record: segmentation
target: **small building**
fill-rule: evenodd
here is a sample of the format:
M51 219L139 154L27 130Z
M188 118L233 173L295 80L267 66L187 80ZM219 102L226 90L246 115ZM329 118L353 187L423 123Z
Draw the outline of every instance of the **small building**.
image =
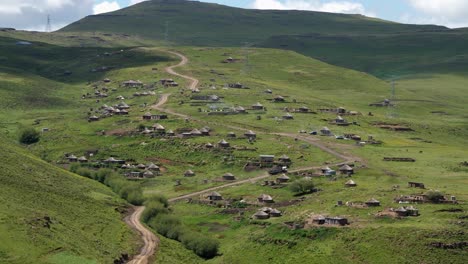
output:
M260 211L256 212L253 216L253 218L261 220L267 219L271 216L269 214L263 211Z
M332 134L329 128L327 127L323 127L320 131L321 135L324 136L332 136Z
M83 163L84 163L88 162L88 159L84 156L78 158L78 162Z
M78 160L78 159L75 155L71 154L72 155L67 156L68 161L71 162L77 162Z
M222 176L223 180L231 181L236 180L235 176L231 173L226 173Z
M151 120L152 118L152 114L150 112L146 112L142 117L143 117L143 120Z
M104 81L102 82L106 83L110 83L112 81L108 78L106 78L102 80Z
M261 155L259 156L260 160L260 163L262 167L265 166L272 165L274 162L275 156L273 155Z
M205 146L207 149L210 149L214 147L212 143L206 143Z
M272 90L270 89L268 89L264 91L264 93L271 94L272 94Z
M285 120L293 120L294 118L292 114L288 113L285 114L281 117Z
M394 211L398 216L402 217L406 217L408 214L407 210L403 207L401 207L399 208L394 210Z
M210 193L207 196L210 201L216 201L223 200L223 198L218 192L214 191Z
M235 112L243 114L246 113L246 109L245 108L241 106L238 106L234 108L234 110Z
M143 177L146 178L150 178L154 177L154 173L148 170L144 172L143 173Z
M325 224L325 217L321 215L319 215L317 216L312 219L312 223L315 224L321 225Z
M89 123L90 122L99 121L100 118L95 115L91 116L88 118Z
M195 174L192 170L188 170L184 173L184 177L191 177L195 176Z
M298 112L302 113L306 113L310 112L310 110L307 106L303 106L298 108Z
M335 122L337 125L346 126L350 124L344 119L340 116L337 116L335 120Z
M282 96L277 96L273 98L273 101L276 102L285 102L285 98Z
M334 225L338 225L342 226L347 225L349 224L347 218L337 217L326 217L325 220L325 224Z
M354 169L350 166L347 164L344 165L339 168L340 173L343 174L352 175L354 173Z
M165 132L165 127L160 124L157 123L152 126L153 131L154 131L160 134L164 134Z
M358 185L352 180L350 180L345 183L345 187L355 187Z
M272 217L278 217L282 216L282 212L277 209L272 209L269 211L269 215Z
M405 208L407 212L407 215L410 216L419 216L419 210L416 208L412 206L407 207Z
M277 183L287 183L290 179L287 175L283 173L283 174L276 179Z
M371 199L365 202L366 205L370 207L373 207L380 206L380 201L379 201L374 198Z
M142 169L142 170L146 169L146 165L142 164L138 164L137 167L138 169Z
M263 110L264 108L264 106L258 102L257 103L252 105L252 109L257 110Z
M190 132L191 135L194 136L202 136L203 134L201 131L195 128L196 129L194 129L191 131Z
M272 203L274 202L273 198L269 195L265 194L260 195L257 199L259 201L257 202L266 203Z
M245 136L250 139L256 139L256 133L251 130L248 130L250 131L244 133L244 137Z
M234 83L228 84L228 87L232 88L236 88L240 89L244 88L244 85L239 82Z
M230 138L236 138L236 134L233 132L228 132L227 137Z
M109 157L108 159L104 160L104 163L113 164L125 164L125 161L123 160L118 160L113 157Z
M131 107L124 102L121 102L115 107L121 110L124 109L128 109Z
M208 130L206 127L202 127L204 128L200 129L201 135L204 136L209 136L210 134L209 128ZM192 132L193 134L193 131Z
M279 161L282 166L283 165L289 165L293 162L292 161L289 156L288 156L284 154L279 158Z
M224 139L222 140L219 142L218 141L218 146L221 148L228 148L230 147L230 143L226 141Z
M340 114L345 114L346 113L346 109L343 107L339 107L338 109L337 107L337 112Z
M123 86L128 87L139 87L143 86L143 83L142 82L138 80L137 81L131 80L127 80L129 81L124 81L122 84Z
M175 134L173 130L169 130L167 131L166 132L166 136L172 136L170 137L175 136Z
M425 187L424 183L412 182L408 182L408 187L425 189Z
M148 169L146 170L154 171L160 172L158 171L160 171L160 167L156 165L153 163L148 163L150 164L147 164L146 168Z

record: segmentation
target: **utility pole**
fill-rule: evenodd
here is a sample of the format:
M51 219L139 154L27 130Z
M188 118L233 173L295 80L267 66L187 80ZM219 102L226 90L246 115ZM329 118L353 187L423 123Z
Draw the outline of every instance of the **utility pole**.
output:
M47 22L45 30L48 34L49 33L52 31L51 22L50 16L48 13L47 18Z
M167 46L169 46L169 23L167 20L165 23L165 30L164 39Z
M390 106L388 106L388 117L391 118L395 118L397 117L396 104L394 103L396 99L396 90L395 85L396 87L395 79L392 79L391 84L391 89Z
M249 49L253 44L254 43L244 42L243 48L244 62L243 74L249 75L250 73L251 67L249 59Z

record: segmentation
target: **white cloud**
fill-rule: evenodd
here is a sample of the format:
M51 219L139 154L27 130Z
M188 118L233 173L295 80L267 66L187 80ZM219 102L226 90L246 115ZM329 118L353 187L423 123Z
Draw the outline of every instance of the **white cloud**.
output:
M424 16L406 15L402 18L412 23L439 24L446 25L450 27L457 27L468 26L468 1L464 0L407 0L416 10L424 14Z
M375 14L366 10L364 6L360 3L348 1L339 1L323 2L319 0L288 0L284 1L276 0L255 0L251 5L252 8L259 9L267 9L290 10L305 10L327 12L338 13L357 14L361 14L369 16L375 17Z
M132 5L146 1L148 0L130 0L130 4L128 5Z
M50 14L53 30L59 29L63 25L73 22L87 15L91 14L93 10L94 0L0 0L0 27L13 27L19 29L36 29L45 30L46 26L46 19L48 14Z
M110 12L120 9L120 5L117 2L113 1L112 2L104 1L104 2L97 4L93 6L93 14L98 14Z

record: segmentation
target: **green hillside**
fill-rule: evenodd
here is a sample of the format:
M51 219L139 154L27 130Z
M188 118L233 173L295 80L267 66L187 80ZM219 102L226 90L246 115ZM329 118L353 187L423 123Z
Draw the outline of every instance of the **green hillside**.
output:
M72 174L49 164L33 156L20 147L1 137L0 142L2 146L0 172L0 262L21 264L30 263L110 263L124 254L134 254L136 237L122 220L126 204L107 188L95 182Z
M357 15L352 15L305 11L292 11L256 10L235 8L222 5L182 0L151 0L110 13L89 16L65 27L59 32L102 32L135 35L146 38L164 40L167 32L168 40L174 44L183 45L210 46L240 46L246 42L257 43L263 41L272 36L316 33L357 35L362 34L377 34L424 31L429 30L448 30L444 27L434 26L421 26L400 24Z
M161 41L166 40L175 45L215 46L219 47L253 45L260 47L287 49L333 64L366 72L385 78L416 73L463 71L468 63L468 52L466 44L468 35L465 29L452 30L444 27L429 25L407 25L356 15L303 11L267 10L254 10L234 8L221 5L181 0L174 1L155 0L144 2L121 10L104 14L89 16L62 29L58 32L70 34L74 32L94 32L132 35Z

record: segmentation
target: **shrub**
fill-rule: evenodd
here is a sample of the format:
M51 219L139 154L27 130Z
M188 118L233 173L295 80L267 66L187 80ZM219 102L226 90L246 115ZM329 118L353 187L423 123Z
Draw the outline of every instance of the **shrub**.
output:
M314 190L315 185L314 184L311 180L307 179L301 179L291 183L289 187L291 191L297 194L304 194L313 192Z
M20 143L28 145L33 144L39 141L40 137L40 133L33 128L24 128L20 133L19 137L19 141Z
M169 210L162 204L156 201L146 201L145 204L146 208L142 215L142 220L146 223L147 223L153 218L159 215L160 214L168 214L169 212Z
M161 204L165 207L167 208L169 205L169 203L166 197L162 195L156 194L151 196L146 200L148 204L152 202L157 202Z
M438 191L429 190L426 194L428 200L434 203L438 203L442 200L444 199L444 194Z

